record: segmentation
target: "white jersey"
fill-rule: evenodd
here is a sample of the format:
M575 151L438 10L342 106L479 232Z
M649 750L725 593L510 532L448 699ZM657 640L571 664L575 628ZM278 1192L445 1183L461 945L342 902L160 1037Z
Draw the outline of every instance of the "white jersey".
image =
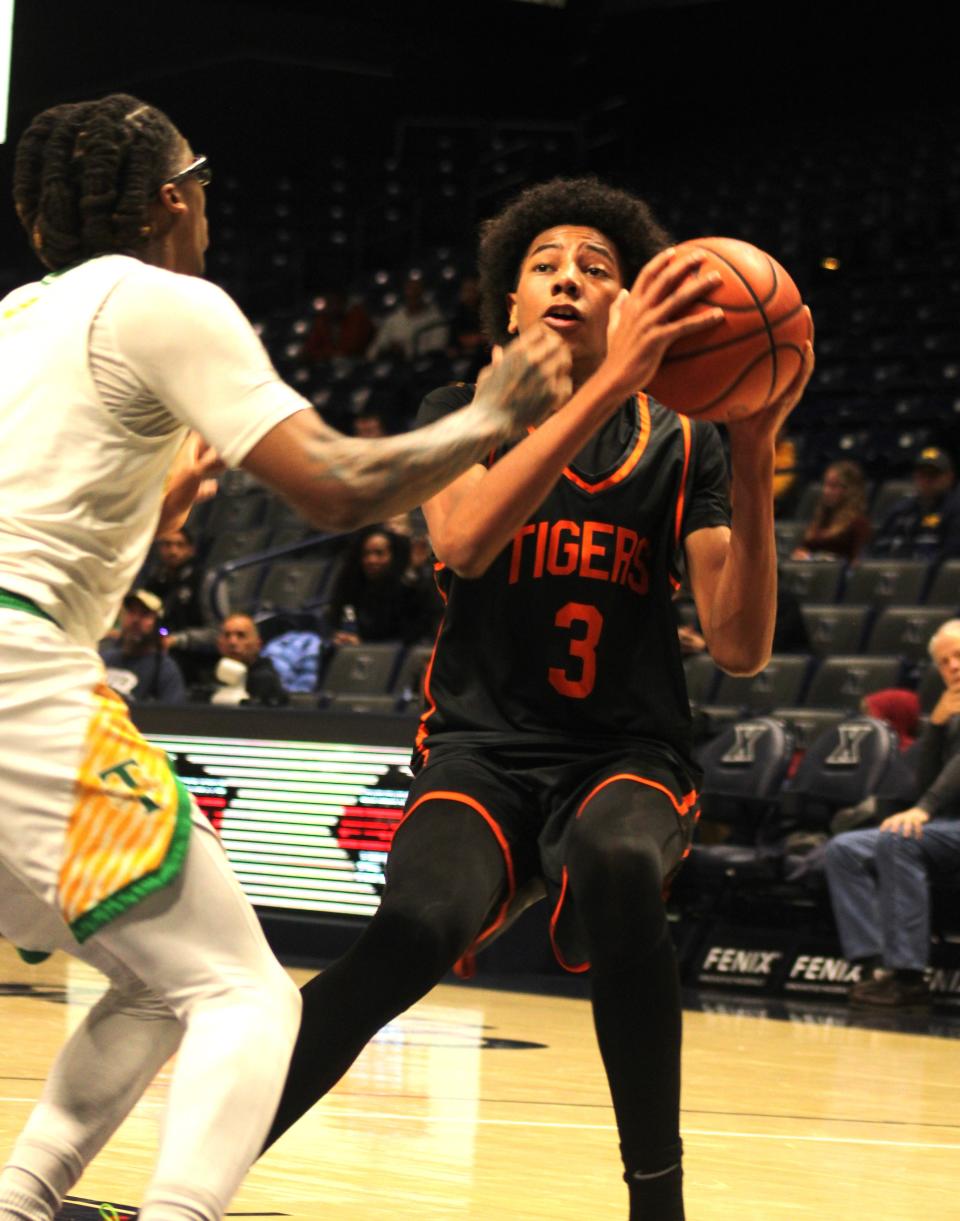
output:
M159 520L166 476L189 427L196 429L230 465L236 465L273 426L309 404L280 380L252 327L226 293L202 280L156 268L124 255L106 255L13 291L0 306L0 588L30 599L77 641L94 646L114 621L125 593L144 561Z

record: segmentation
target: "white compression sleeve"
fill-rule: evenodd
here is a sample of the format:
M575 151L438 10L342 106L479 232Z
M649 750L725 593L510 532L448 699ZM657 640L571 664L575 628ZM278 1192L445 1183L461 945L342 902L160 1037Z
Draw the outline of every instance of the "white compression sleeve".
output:
M114 983L60 1053L41 1098L10 1158L10 1166L51 1184L61 1197L126 1115L179 1041L180 1047L171 1082L158 1162L144 1201L144 1220L211 1221L220 1217L260 1149L276 1108L299 1022L300 994L276 961L211 829L195 825L182 875L171 886L152 895L70 952L106 973Z

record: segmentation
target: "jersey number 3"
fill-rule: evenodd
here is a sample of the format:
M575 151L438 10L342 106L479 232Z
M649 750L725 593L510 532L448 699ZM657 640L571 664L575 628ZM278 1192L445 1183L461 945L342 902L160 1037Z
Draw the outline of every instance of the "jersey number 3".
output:
M564 668L552 667L548 670L549 682L558 693L569 698L582 699L590 695L596 681L596 649L603 626L603 617L595 606L570 601L557 612L554 622L557 627L567 629L583 624L585 628L584 635L576 635L570 640L569 649L571 658L579 662L579 674L573 678Z

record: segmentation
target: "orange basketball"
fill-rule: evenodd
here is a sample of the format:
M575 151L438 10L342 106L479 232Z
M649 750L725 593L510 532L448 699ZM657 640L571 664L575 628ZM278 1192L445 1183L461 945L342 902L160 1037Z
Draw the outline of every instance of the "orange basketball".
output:
M677 251L697 249L707 253L698 275L717 271L724 281L697 306L695 311L718 306L724 310L724 320L714 329L675 342L667 351L659 370L646 390L664 405L689 416L721 421L740 419L761 410L787 388L801 366L804 345L812 333L799 291L786 270L767 253L744 241L719 237L709 237L681 243Z

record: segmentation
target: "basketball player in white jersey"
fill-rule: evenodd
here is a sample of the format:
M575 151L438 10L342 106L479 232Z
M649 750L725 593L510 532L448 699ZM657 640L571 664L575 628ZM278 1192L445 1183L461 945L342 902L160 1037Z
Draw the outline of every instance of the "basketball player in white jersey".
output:
M469 407L429 428L375 442L342 437L277 376L250 325L225 293L200 278L207 244L204 193L211 171L161 112L124 94L100 100L56 107L35 118L18 145L14 189L18 215L49 274L0 301L0 792L0 931L30 959L60 948L104 971L111 986L64 1047L0 1178L0 1221L51 1221L65 1196L168 1058L178 1050L159 1155L140 1213L142 1221L218 1221L261 1145L276 1106L298 1024L300 996L274 958L214 836L167 763L134 729L123 705L106 687L95 645L110 625L157 529L182 515L212 460L202 450L165 491L165 480L191 428L229 465L240 465L279 491L317 526L345 530L414 506L569 396L569 362L564 345L544 329L512 346Z

